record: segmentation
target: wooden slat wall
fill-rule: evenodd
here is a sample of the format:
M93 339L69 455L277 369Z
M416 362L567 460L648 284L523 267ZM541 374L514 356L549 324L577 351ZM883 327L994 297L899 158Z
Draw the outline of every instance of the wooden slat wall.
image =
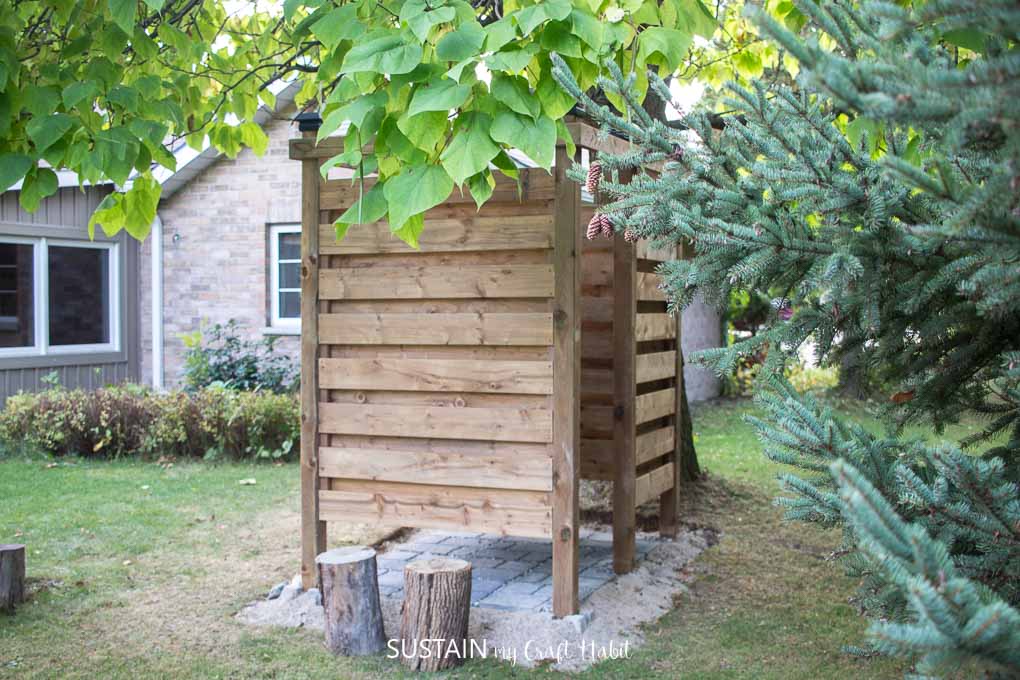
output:
M342 242L335 241L331 223L358 194L347 179L318 181L320 200L318 295L318 429L324 440L317 453L318 473L325 485L318 498L322 519L549 537L553 528L554 300L556 293L554 249L554 180L545 171L526 171L521 190L529 199L518 203L515 185L502 178L493 199L479 211L456 192L449 201L427 212L419 251L393 237L386 222L352 227Z

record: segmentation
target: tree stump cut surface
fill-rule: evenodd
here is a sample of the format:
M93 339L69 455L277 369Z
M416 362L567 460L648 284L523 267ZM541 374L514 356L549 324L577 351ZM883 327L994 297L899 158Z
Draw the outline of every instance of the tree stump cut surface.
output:
M463 560L446 558L435 558L412 562L406 565L404 573L405 582L401 629L403 664L412 670L423 671L436 671L452 668L462 663L467 655L471 586L471 564ZM434 641L423 645L422 641Z
M375 550L370 548L357 546L334 549L321 554L316 559L322 591L323 604L325 616L325 635L327 647L336 655L357 656L373 655L382 651L386 644L378 586Z
M25 555L25 546L20 544L0 544L0 611L12 612L16 606L24 601L24 584L26 568Z

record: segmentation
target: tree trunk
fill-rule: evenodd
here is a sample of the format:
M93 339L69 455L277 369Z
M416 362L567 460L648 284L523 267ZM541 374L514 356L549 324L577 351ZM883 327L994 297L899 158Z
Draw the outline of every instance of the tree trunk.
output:
M462 663L467 655L471 584L471 564L463 560L447 558L435 558L409 563L405 568L405 597L403 606L401 630L403 664L413 671L434 671L452 668Z
M25 555L25 546L18 544L0 544L0 611L13 612L16 606L24 601L24 584L26 568Z
M681 402L679 406L681 414L679 430L676 434L680 438L682 455L679 461L681 481L690 482L699 480L702 475L698 461L693 438L693 426L686 391L681 390ZM678 345L677 350L680 355L680 371L682 372L685 365L685 361L682 349Z
M378 587L375 551L366 547L355 546L335 549L321 554L316 558L319 574L325 618L325 634L327 647L336 655L361 656L377 654L383 650L386 644Z
M842 358L839 373L838 391L843 397L856 400L865 400L868 396L868 387L867 370L853 354L849 353Z

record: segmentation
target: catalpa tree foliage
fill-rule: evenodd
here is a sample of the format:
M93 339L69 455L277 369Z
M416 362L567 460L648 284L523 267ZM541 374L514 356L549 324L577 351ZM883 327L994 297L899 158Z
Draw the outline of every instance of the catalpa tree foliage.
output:
M550 53L560 53L582 87L593 87L607 59L642 74L651 66L668 75L684 61L695 35L710 37L717 28L711 12L698 0L368 0L227 2L219 0L0 0L0 191L21 183L20 201L29 212L57 190L57 169L73 170L83 184L111 180L118 185L91 220L110 235L123 229L143 239L154 217L161 190L151 171L157 166L175 169L171 147L182 140L199 149L207 143L231 156L248 146L258 153L266 147L266 136L252 120L260 105L274 105L272 82L300 78L303 85L299 102L317 101L325 120L319 135L345 134L344 153L326 162L325 171L339 163L355 166L359 177L377 173L379 180L336 225L340 237L350 224L388 218L395 233L414 246L423 226L422 213L462 186L481 205L492 195L492 166L512 177L516 171L505 150L517 147L546 169L551 165L557 138L569 138L561 121L576 102L551 77Z

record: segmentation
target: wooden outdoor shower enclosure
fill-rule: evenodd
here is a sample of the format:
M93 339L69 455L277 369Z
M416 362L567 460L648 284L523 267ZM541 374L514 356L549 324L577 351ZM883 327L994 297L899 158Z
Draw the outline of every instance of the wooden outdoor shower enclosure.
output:
M417 252L391 235L387 222L352 227L343 241L336 243L331 223L358 198L359 187L348 179L323 180L318 167L342 149L340 140L327 139L315 146L313 135L291 141L291 157L303 163L302 294L302 575L307 587L315 583L315 556L325 549L328 521L373 523L397 527L423 527L547 538L552 542L555 616L578 612L578 485L581 478L613 481L614 567L620 574L634 567L636 506L659 499L661 531L676 532L679 483L678 395L683 388L679 352L679 317L669 316L654 268L675 253L616 239L587 241L583 232L596 207L582 198L581 187L564 175L573 160L563 146L558 147L554 171L520 169L520 184L499 175L492 199L478 211L471 197L456 190L445 203L428 212ZM614 138L598 140L594 129L575 121L569 125L578 149L595 153L625 144Z

